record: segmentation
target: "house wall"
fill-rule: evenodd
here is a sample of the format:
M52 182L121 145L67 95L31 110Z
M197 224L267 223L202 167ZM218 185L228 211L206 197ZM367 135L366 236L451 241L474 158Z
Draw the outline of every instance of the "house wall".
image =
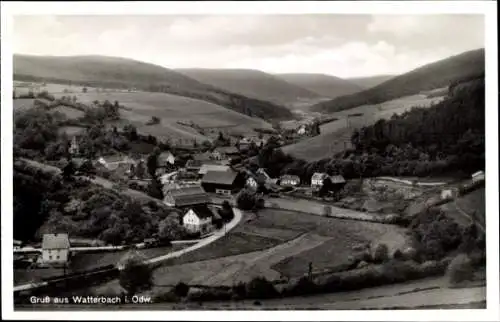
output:
M183 220L183 226L189 231L195 233L195 232L199 232L203 233L208 232L211 228L212 218L210 218L200 219L192 209L191 209L184 215Z
M485 180L485 176L484 174L480 174L478 175L477 175L473 177L472 176L472 181L475 182L476 182L480 181Z
M45 249L43 250L42 251L42 259L44 263L51 264L63 264L67 262L68 261L69 249Z

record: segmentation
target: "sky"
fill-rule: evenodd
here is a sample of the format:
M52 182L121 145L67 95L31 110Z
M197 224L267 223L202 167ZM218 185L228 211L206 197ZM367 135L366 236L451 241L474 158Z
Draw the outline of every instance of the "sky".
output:
M233 15L217 16L213 15L103 16L15 16L13 27L13 52L20 54L66 56L79 55L100 55L124 57L172 68L200 68L255 69L271 73L320 73L346 78L387 74L394 75L403 73L428 63L470 50L484 47L484 17L480 15L437 14L433 15L392 15L311 14L307 15Z

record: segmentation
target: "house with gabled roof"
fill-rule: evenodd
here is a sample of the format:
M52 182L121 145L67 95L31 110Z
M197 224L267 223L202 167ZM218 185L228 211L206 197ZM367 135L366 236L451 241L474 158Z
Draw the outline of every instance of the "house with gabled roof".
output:
M209 202L209 198L207 194L202 187L198 186L189 186L181 187L168 190L165 195L164 199L164 203L169 206L176 207L182 207L198 205L202 204L206 204Z
M175 157L172 153L171 151L162 151L158 156L158 166L161 167L166 167L171 166L175 164Z
M70 255L70 242L67 233L54 233L52 234L44 234L42 241L42 263L46 265L55 266L65 266L68 264Z
M323 173L317 172L313 174L311 178L311 188L315 191L320 190L323 185L323 181L327 178L329 177L327 173L321 172Z
M208 171L212 171L225 172L230 170L230 167L225 165L213 164L208 164L206 163L202 165L198 173L198 174L202 176L206 174Z
M241 172L237 172L232 169L228 171L209 171L204 175L202 179L201 184L205 191L215 193L226 195L230 195L240 190L244 186L245 182L245 176Z
M191 233L199 233L202 235L206 234L213 230L213 222L214 214L210 208L206 205L196 205L191 207L185 208L184 214L182 218L182 222L187 231Z
M280 186L287 187L295 187L300 185L300 177L296 175L284 174L286 175L281 176L280 179Z

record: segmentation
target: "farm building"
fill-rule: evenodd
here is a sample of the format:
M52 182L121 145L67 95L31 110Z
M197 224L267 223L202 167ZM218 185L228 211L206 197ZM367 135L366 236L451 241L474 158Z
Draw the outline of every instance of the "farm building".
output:
M233 158L240 155L238 154L240 154L237 148L233 146L229 146L225 147L217 147L214 151L214 152L218 152L221 155L222 159L229 158Z
M198 173L198 174L202 176L206 174L206 173L210 171L225 172L230 170L230 168L229 166L214 164L206 164L206 163L202 165Z
M178 207L183 207L203 204L207 204L209 201L208 195L206 193L200 186L186 186L172 189L167 191L164 198L164 203L169 206Z
M300 135L305 135L306 133L306 126L307 125L303 124L297 129L297 134Z
M161 167L167 167L175 164L175 156L169 151L163 151L165 152L161 152L158 157L158 166Z
M240 190L245 184L245 179L242 173L237 172L233 170L223 172L215 171L208 171L203 177L201 183L202 187L208 192L212 192L225 195L229 195Z
M186 163L185 167L186 171L198 173L198 172L203 164L203 161L199 160L188 160Z
M247 187L253 190L257 190L261 187L265 185L267 181L267 179L265 175L261 173L255 173L255 174L250 171L247 171L247 175L246 186Z
M79 155L80 151L78 141L76 136L74 136L71 141L69 149L69 153L74 156L77 155Z
M485 175L484 171L478 171L471 175L472 180L474 183L484 181L485 179Z
M323 173L319 173L317 172L313 174L311 178L311 188L314 190L320 190L323 185L323 181L330 176L327 175L329 174Z
M242 138L242 139L238 141L238 147L239 151L244 151L248 150L252 142L252 141L247 138Z
M333 175L335 176L330 176L331 186L332 189L334 190L338 190L342 188L346 183L346 181L342 175Z
M182 219L183 225L189 233L199 233L203 235L209 232L213 229L213 224L212 226L214 216L213 212L205 205L197 205L192 207L186 208L186 212L184 214Z
M298 177L299 176L286 174L286 175L281 176L280 181L280 186L290 187L294 187L300 185L300 178Z
M194 155L193 158L193 159L199 161L203 161L201 162L212 160L212 153L208 152L203 152L205 153L199 153Z
M53 266L65 266L68 264L70 252L70 242L67 234L63 233L55 233L53 234L44 234L42 242L42 263Z
M450 199L454 198L458 196L458 189L456 188L449 188L447 189L443 189L441 192L441 199Z

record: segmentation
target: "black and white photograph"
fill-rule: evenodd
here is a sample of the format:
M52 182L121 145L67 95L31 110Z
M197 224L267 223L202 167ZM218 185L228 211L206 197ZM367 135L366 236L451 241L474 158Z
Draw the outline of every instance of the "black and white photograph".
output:
M45 317L74 319L80 317L124 319L243 319L316 320L349 319L488 321L499 320L498 195L498 89L496 1L435 1L424 3L370 2L201 2L2 3L2 312L33 320Z

